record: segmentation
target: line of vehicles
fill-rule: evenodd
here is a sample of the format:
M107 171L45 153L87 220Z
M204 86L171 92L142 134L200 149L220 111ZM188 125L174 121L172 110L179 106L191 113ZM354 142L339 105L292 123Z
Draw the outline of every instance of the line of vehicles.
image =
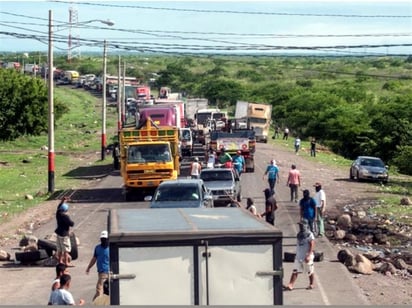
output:
M214 155L218 156L223 150L232 156L240 151L246 161L246 172L254 172L254 157L257 139L266 143L271 119L271 106L263 104L247 103L247 110L240 119L228 119L227 112L214 108L208 108L206 99L181 100L172 98L161 98L153 100L149 103L141 102L134 102L133 106L135 113L129 116L119 135L120 157L120 171L123 178L125 201L140 199L151 193L165 181L175 181L179 178L181 170L181 164L184 158L193 156L196 147L202 146L203 156ZM230 201L229 194L235 199L241 200L240 182L238 177L230 173L230 181L230 185L224 189L212 189L209 184L208 190L213 192L214 206L219 204L226 205ZM238 102L236 109L245 107L245 102ZM258 114L255 107L266 109ZM265 124L260 126L256 124Z

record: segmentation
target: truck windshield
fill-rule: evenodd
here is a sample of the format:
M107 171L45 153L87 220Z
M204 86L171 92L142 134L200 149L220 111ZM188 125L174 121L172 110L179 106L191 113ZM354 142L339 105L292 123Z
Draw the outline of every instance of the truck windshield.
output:
M128 163L134 163L155 162L161 162L165 161L170 162L172 158L170 149L168 145L164 144L149 144L151 145L137 146L130 146L128 149L128 160L127 158Z
M266 124L267 120L266 118L261 118L251 117L250 119L249 117L249 122L252 123Z
M206 112L204 113L197 113L197 123L200 124L204 124L207 120L211 118L212 113L210 112Z

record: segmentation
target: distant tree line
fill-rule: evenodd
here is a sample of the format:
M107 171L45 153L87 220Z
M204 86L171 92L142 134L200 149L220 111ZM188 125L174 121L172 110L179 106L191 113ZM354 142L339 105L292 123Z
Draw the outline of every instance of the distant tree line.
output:
M360 155L371 155L380 157L389 164L397 167L400 172L412 175L412 88L411 84L412 58L392 57L357 58L338 57L334 58L308 57L174 57L149 56L144 58L137 56L131 56L123 60L127 63L125 75L136 77L143 83L149 84L154 88L168 86L175 92L185 93L189 97L203 97L208 99L211 105L233 112L237 100L242 100L267 103L273 106L272 118L274 125L289 128L293 134L307 140L313 137L336 153L350 159ZM47 90L43 82L12 73L8 70L0 70L0 113L1 139L9 140L24 134L37 134L47 129ZM101 62L99 57L89 57L69 64L64 62L64 58L55 60L64 68L77 69L82 74L90 73L101 74ZM108 73L114 75L118 74L118 58L113 56L108 58ZM56 117L64 107L57 104ZM152 82L153 72L158 77Z

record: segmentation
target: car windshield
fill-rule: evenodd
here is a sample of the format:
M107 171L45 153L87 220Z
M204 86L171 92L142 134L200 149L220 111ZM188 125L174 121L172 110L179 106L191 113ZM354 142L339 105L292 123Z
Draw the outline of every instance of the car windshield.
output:
M384 167L384 163L381 160L377 159L362 159L360 163L363 166L381 167Z
M215 172L202 172L201 175L201 179L206 182L209 181L232 181L232 175L230 171L217 171Z
M158 202L167 201L195 201L200 199L199 191L197 186L191 185L166 185L159 188L154 196L154 200Z

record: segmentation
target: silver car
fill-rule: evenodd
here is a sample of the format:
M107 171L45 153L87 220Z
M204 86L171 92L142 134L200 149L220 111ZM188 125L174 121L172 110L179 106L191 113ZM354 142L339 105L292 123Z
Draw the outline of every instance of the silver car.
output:
M196 208L213 207L213 199L211 194L204 184L202 180L198 179L176 179L178 180L163 181L157 188L153 196L146 196L144 201L150 201L150 208Z
M350 172L349 176L351 180L356 178L359 181L363 180L380 181L387 184L388 178L388 168L381 159L377 157L365 156L358 156L352 164L350 168Z
M204 182L206 186L212 193L215 207L222 206L227 206L231 204L233 199L241 202L242 199L240 178L233 169L227 168L210 168L206 169L201 169L200 177Z

